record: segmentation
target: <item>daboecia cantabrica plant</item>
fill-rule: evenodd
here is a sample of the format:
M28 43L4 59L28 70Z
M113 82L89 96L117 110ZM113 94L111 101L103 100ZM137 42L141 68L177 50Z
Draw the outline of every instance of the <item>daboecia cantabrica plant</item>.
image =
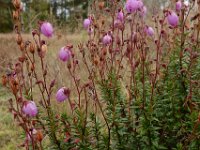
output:
M18 61L14 64L11 72L2 77L2 84L9 89L13 96L9 101L10 105L9 109L18 125L23 129L24 141L20 146L29 149L34 149L82 150L105 150L134 150L175 149L179 150L186 149L196 150L200 148L200 60L199 56L200 48L199 34L200 30L200 1L191 0L188 4L181 0L172 2L162 10L155 10L152 15L142 0L111 0L106 2L102 1L93 1L91 5L91 13L83 22L83 28L87 33L87 40L77 45L69 44L60 46L60 50L57 50L59 60L63 66L62 71L67 71L68 75L62 80L70 80L74 85L63 85L57 89L57 78L52 79L48 70L49 66L45 58L48 54L48 41L44 41L44 36L51 38L55 33L53 25L47 21L38 21L38 28L32 31L32 40L26 40L21 33L21 0L13 0L14 9L13 13L14 27L16 35L16 41L21 52ZM69 103L66 111L54 109L54 103ZM50 142L44 142L48 138Z

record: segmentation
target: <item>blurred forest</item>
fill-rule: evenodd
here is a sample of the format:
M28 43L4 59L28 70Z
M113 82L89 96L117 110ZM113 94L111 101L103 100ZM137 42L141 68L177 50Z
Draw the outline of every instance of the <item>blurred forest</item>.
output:
M38 20L50 20L55 25L60 28L70 28L71 31L74 31L78 26L78 22L87 16L90 4L91 4L95 1L96 2L104 1L106 5L107 4L112 1L108 0L21 0L22 2L22 8L21 8L23 12L22 20L23 24L23 31L25 32L29 32L35 27ZM11 3L12 0L0 0L0 33L5 33L13 31L12 16L11 18L13 7ZM163 5L170 0L144 0L147 6L153 6L150 4L155 4L151 10L153 11L156 7L158 8ZM124 1L126 0L121 0Z

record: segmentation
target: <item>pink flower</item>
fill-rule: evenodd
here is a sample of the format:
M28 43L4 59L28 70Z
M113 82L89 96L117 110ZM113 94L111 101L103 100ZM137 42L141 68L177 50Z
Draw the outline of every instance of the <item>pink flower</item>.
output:
M179 0L180 1L176 2L176 11L180 11L182 7L182 2Z
M25 102L25 103L22 109L23 112L30 117L35 117L37 115L38 111L37 107L34 101L29 101Z
M37 134L37 130L35 129L36 128L32 129L32 131L28 131L30 132L26 134L26 140L29 142L32 140L33 136ZM32 137L32 138L31 139L31 137Z
M154 31L152 27L146 27L146 29L145 30L147 35L152 36L154 35Z
M90 36L94 31L95 30L91 27L89 27L87 31Z
M114 27L117 28L120 26L121 21L117 19L117 20L114 21Z
M145 17L147 13L147 7L145 6L143 6L139 13L140 17Z
M142 1L143 0L137 0L138 2L138 9L142 9L142 8L144 5Z
M102 41L104 45L109 45L112 41L112 37L110 35L106 34L103 38L103 41Z
M50 38L48 37L52 37L53 33L53 26L48 22L43 22L40 28L41 29L41 33L47 37Z
M62 60L64 62L68 61L71 57L71 51L66 47L62 47L59 52L59 56L58 54L60 60Z
M68 89L64 87L58 90L56 95L56 99L58 102L62 102L66 100L67 99L68 99L70 93L69 89Z
M120 10L117 15L117 19L121 21L122 23L124 19L124 14L122 10Z
M128 13L132 13L139 9L143 7L143 2L140 0L127 0L125 7Z
M87 19L84 20L83 25L85 29L88 29L91 24L91 20L87 18Z
M174 12L170 12L167 17L168 22L172 27L176 27L178 24L179 19L176 13Z
M133 32L131 38L132 41L135 41L137 38L137 33L135 32Z

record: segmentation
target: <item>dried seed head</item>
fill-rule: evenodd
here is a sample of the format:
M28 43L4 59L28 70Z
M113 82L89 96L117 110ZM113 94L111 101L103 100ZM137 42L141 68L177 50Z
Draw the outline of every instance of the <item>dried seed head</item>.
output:
M33 72L35 69L35 67L33 63L31 66L31 71Z
M31 42L29 45L29 50L31 54L32 52L32 55L35 51L35 47Z
M21 45L22 41L22 38L20 34L17 34L16 39L17 44L20 45Z
M19 12L17 11L13 11L13 18L14 20L18 20L19 18Z
M20 50L23 51L24 51L25 47L24 43L22 42L20 45Z
M41 142L43 140L43 136L42 131L39 130L36 134L36 137L37 141Z
M18 58L19 62L23 63L25 61L26 57L24 56L22 56Z
M101 2L99 2L98 5L99 9L102 10L104 8L105 4L103 1Z
M45 44L43 44L41 48L41 51L39 52L39 56L43 58L44 58L46 54L48 49L47 50L47 45Z
M2 85L5 86L6 86L6 85L8 81L6 76L4 74L2 77Z
M14 6L16 9L20 9L21 7L21 0L13 0L12 2Z
M18 85L19 85L18 81L13 78L11 78L10 83L10 87L14 95L16 95L17 94L19 89Z

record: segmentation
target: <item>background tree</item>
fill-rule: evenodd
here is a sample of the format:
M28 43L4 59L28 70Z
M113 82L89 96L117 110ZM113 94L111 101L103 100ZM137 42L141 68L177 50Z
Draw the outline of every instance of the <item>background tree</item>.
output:
M11 8L12 4L11 4L10 0L0 0L0 19L1 17L0 22L0 32L6 33L4 32L9 32L11 31L13 27L11 17Z

